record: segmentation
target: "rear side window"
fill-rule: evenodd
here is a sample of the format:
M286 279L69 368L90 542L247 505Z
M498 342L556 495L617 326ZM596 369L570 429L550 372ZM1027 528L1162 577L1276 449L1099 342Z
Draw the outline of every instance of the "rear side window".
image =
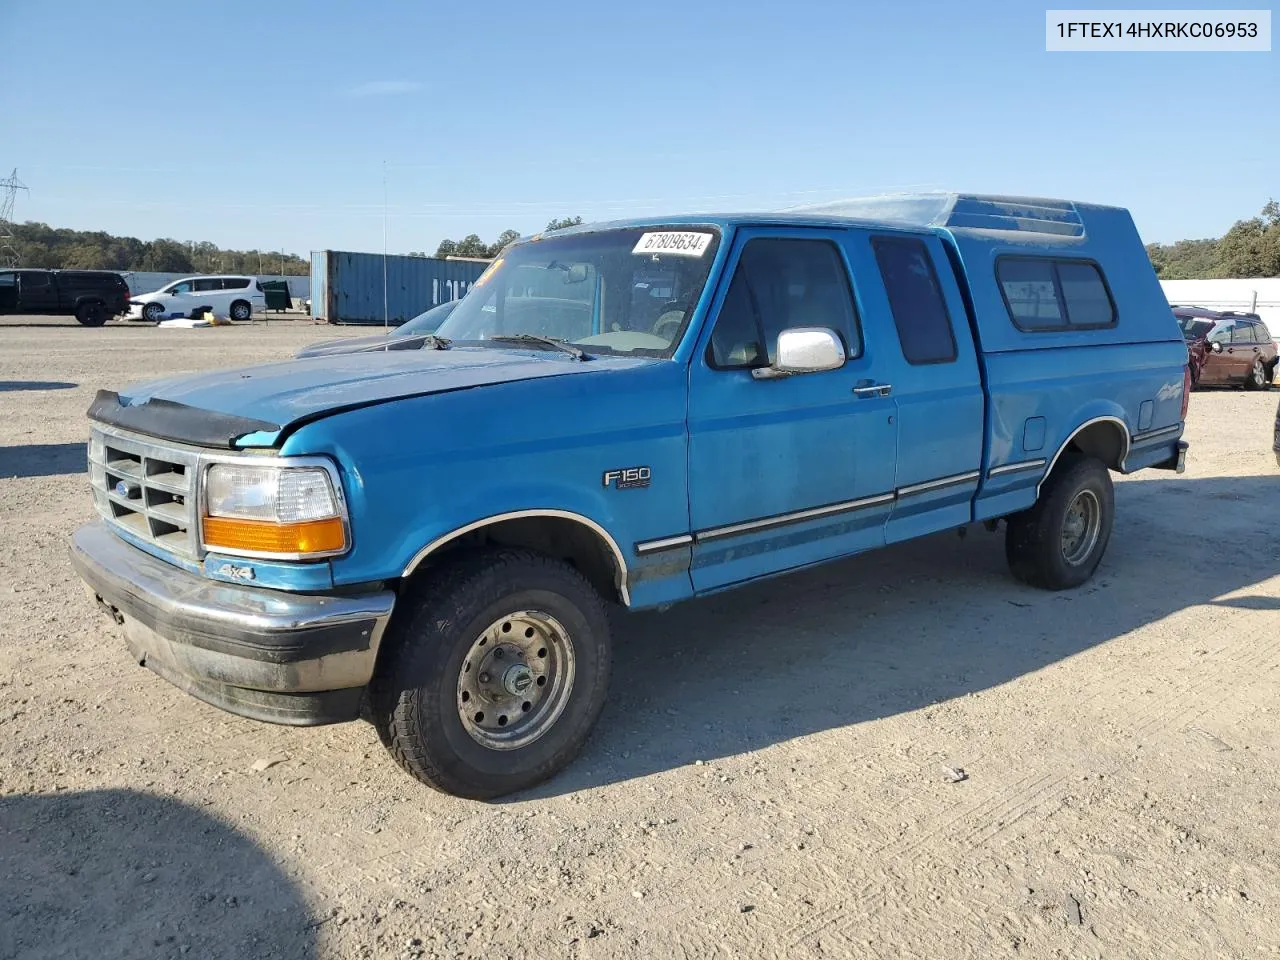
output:
M1256 343L1253 325L1246 322L1237 322L1232 329L1231 336L1231 343L1236 344L1251 344Z
M957 349L950 319L931 256L923 241L912 237L880 237L873 240L875 255L885 287L904 357L910 364L917 365L952 362L957 358Z
M21 286L28 292L48 290L51 286L51 275L46 272L36 271L25 271L21 273Z
M194 281L194 290L198 292L203 292L222 289L222 283L220 279L216 278L206 278L202 279L198 279Z
M1273 340L1269 329L1265 324L1259 323L1255 323L1254 328L1257 342L1261 344L1271 344Z
M247 288L250 282L247 278L224 278L223 283L224 289L238 289Z
M1114 304L1099 268L1093 262L1042 258L1000 257L996 267L997 278L1012 321L1018 329L1029 332L1105 328L1116 324Z
M844 339L851 357L861 356L861 344L849 278L838 249L828 240L756 238L749 241L744 247L714 328L710 349L710 365L717 369L763 366L772 363L778 335L783 329L797 327L825 327L837 331Z

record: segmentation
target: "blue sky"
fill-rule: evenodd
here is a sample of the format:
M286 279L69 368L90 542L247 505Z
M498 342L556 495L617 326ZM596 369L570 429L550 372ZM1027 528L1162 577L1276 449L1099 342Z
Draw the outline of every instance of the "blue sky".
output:
M1045 53L1043 4L993 2L849 2L496 0L485 3L260 0L207 3L3 0L0 42L0 176L16 166L31 192L18 198L17 217L70 227L270 249L382 249L384 161L390 250L432 249L443 236L539 230L552 216L580 215L589 220L665 212L758 209L917 187L1060 196L1127 205L1147 241L1216 235L1280 194L1280 52L1241 54Z

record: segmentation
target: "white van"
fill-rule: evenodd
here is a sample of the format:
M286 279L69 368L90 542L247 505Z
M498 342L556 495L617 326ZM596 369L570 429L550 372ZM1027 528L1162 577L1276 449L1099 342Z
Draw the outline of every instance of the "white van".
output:
M131 297L128 319L155 322L174 317L188 317L205 308L211 308L215 315L238 321L250 320L255 310L265 310L266 300L260 282L249 276L209 276L187 278L173 282L152 293Z

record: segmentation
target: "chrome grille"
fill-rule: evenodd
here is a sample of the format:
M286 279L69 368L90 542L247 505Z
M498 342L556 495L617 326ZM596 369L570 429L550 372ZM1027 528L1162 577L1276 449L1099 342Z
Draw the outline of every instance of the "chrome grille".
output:
M89 448L89 472L95 506L99 514L110 524L136 537L182 557L194 559L198 556L197 496L196 489L199 455L197 450L163 443L117 429L94 425L91 429Z

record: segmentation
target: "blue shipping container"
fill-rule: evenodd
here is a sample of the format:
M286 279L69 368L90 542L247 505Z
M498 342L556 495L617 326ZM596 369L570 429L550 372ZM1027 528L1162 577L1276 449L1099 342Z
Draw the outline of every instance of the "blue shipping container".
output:
M385 320L391 325L399 325L434 306L463 296L488 265L482 262L364 253L326 250L311 252L311 289L312 315L336 324L384 324L384 261L385 265Z

